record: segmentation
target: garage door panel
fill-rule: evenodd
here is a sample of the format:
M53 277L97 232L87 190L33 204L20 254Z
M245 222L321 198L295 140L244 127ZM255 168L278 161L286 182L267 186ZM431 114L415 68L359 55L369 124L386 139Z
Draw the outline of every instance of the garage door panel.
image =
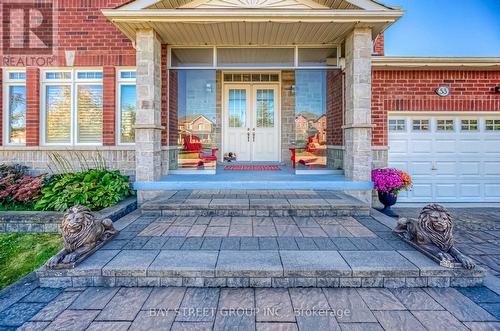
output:
M435 164L435 168L434 173L438 176L456 176L457 171L456 162L450 161L436 161Z
M481 174L481 163L478 161L469 161L467 162L459 162L457 172L459 175L468 176L480 176Z
M485 197L488 198L500 198L500 183L496 184L485 184Z
M405 161L401 162L388 162L390 163L392 168L394 168L402 170L406 172L409 172L408 168L409 170L408 162L404 162Z
M411 144L409 144L410 149L409 147L411 153L429 153L432 149L432 140L428 139L430 140L418 140L414 141L413 140Z
M390 147L391 153L396 153L404 154L406 155L408 151L408 141L406 140L400 140L396 139L391 141L391 145Z
M434 143L434 150L436 153L443 154L454 154L456 151L456 141L454 140L436 139Z
M419 183L414 183L413 188L414 189L410 192L412 197L421 198L427 198L432 197L432 183L427 183L421 182Z
M458 115L446 115L455 117L455 122L459 124L461 119L477 119L483 126L479 131L421 132L390 132L389 137L389 166L408 171L414 181L414 190L406 194L400 193L400 201L411 202L479 202L483 201L494 202L500 202L500 132L484 131L484 121L487 115L480 115L472 116L457 114ZM439 119L446 118L439 115L425 117L433 124ZM413 119L422 118L406 115L407 123ZM494 117L500 119L500 114Z
M435 195L437 199L444 198L456 198L458 195L457 188L457 184L451 183L443 183L439 184L436 184L435 187L436 193Z
M484 175L489 176L500 176L500 161L488 161L484 162Z
M489 138L484 139L482 143L484 152L485 153L489 155L493 155L500 156L500 134L499 136L498 136L494 138L487 137Z
M413 176L429 176L432 168L432 162L426 161L415 161L408 167L410 171Z
M481 196L481 185L478 183L469 183L465 184L460 184L459 192L459 196L460 196L464 198L476 198Z
M461 139L460 142L457 147L459 153L475 154L479 154L481 150L477 147L481 144L481 139Z

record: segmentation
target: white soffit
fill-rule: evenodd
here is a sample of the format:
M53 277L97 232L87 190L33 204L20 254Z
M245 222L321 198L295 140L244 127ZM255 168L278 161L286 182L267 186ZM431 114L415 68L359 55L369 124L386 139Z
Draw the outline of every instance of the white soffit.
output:
M369 0L137 0L117 8L121 10L163 9L190 8L272 8L279 9L284 8L288 9L293 8L299 9L304 8L330 9L347 10L388 10L393 9L375 1Z

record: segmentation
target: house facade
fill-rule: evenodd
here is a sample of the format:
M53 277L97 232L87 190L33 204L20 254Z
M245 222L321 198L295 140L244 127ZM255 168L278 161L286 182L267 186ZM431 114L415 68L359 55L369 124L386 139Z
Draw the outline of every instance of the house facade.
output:
M500 58L405 58L384 56L383 31L403 15L403 10L368 0L193 0L89 0L41 1L35 9L42 14L50 8L52 44L50 54L30 56L9 49L24 32L23 24L3 25L3 33L12 42L2 47L0 126L0 162L25 164L37 172L47 172L55 154L66 156L78 168L78 159L98 159L130 176L135 181L141 202L161 193L155 184L181 171L204 172L208 164L192 146L198 143L206 150L213 149L219 161L229 152L235 153L239 162L282 162L291 166L291 150L298 156L294 159L319 176L341 170L346 184L344 190L368 202L371 198L370 181L372 168L390 166L408 171L414 178L416 188L400 199L409 202L445 201L480 202L500 202L500 93L494 89L500 85Z

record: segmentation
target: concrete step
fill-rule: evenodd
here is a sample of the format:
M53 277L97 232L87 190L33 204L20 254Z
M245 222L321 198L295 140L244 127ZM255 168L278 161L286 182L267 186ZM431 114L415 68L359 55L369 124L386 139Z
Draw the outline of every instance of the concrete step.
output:
M482 268L472 270L443 268L417 251L346 251L262 250L251 251L215 250L109 250L101 249L72 270L49 270L42 268L37 271L41 287L120 286L182 286L205 287L405 287L423 287L476 286L482 284L485 272Z
M168 216L275 216L355 216L369 215L370 206L346 194L339 192L303 191L299 194L293 193L286 193L289 191L258 191L254 194L247 192L240 194L236 191L229 193L218 193L212 194L207 191L177 191L173 194L167 193L140 206L144 214Z

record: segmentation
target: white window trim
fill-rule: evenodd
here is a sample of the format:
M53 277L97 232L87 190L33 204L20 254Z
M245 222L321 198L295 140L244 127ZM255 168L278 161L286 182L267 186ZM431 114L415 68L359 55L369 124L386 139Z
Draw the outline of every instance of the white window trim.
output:
M26 80L22 79L10 79L9 74L14 72L21 73L26 73L25 69L3 69L2 86L3 90L2 93L3 97L2 104L3 108L2 124L3 122L2 129L3 135L2 139L3 145L8 146L24 146L27 144L13 143L10 142L10 119L9 117L10 113L9 94L9 90L11 86L26 86Z
M174 45L168 46L167 51L168 55L167 60L167 69L186 70L222 70L220 69L229 70L239 70L237 69L246 70L258 69L271 70L282 70L299 69L304 70L333 69L340 68L341 46L336 44L326 44L322 45L309 45L305 46L289 45L264 46L254 45L239 45L231 46L233 45L217 46L192 46ZM253 66L218 66L217 53L217 48L284 48L293 49L294 57L292 66L261 66L257 65ZM212 66L190 67L176 67L171 65L171 51L176 48L196 48L213 49ZM337 49L337 61L335 66L299 66L299 55L298 48L328 48Z
M63 68L59 69L53 68L41 70L40 93L40 118L41 124L40 126L42 142L42 146L103 146L103 142L97 143L78 143L78 133L77 129L78 123L77 95L78 86L83 85L99 85L103 88L103 79L77 79L77 72L103 72L103 70L99 68L86 68L82 67L80 68L71 69ZM46 138L46 87L49 86L70 86L71 92L71 98L70 102L71 106L71 117L70 142L66 143L48 143ZM52 72L71 72L71 79L47 79L45 74Z
M115 82L116 90L116 103L115 101L116 108L116 123L115 128L117 145L130 146L134 146L136 142L130 143L125 143L121 141L121 85L136 85L136 78L121 78L121 72L125 72L130 71L136 72L136 67L120 67L122 68L117 68L116 73L116 84Z

